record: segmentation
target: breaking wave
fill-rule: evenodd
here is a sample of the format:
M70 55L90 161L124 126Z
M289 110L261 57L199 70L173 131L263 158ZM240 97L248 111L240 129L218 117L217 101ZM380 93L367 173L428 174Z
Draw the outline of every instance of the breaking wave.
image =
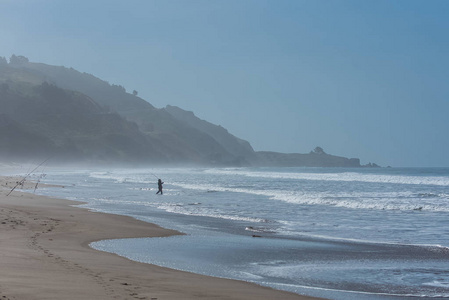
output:
M449 186L449 176L423 176L374 174L365 174L357 172L327 173L309 173L305 172L301 173L295 172L263 172L251 171L244 169L209 169L204 172L211 174L253 177L263 178L282 179L307 180L318 181L329 181L352 182L386 183L414 185L426 185Z
M175 185L186 189L206 191L241 193L264 196L270 199L294 204L309 205L322 205L358 209L389 210L402 210L407 211L420 210L444 212L449 212L449 195L443 193L439 194L434 194L428 193L424 194L420 193L415 194L410 192L346 192L335 193L330 195L326 192L288 191L270 190L262 190L247 188L223 187L207 184L190 184L176 183Z

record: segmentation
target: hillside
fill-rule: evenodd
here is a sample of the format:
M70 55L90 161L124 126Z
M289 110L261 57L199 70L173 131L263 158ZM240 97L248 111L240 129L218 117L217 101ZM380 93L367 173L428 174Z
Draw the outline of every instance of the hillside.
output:
M157 149L151 141L140 132L135 124L125 120L116 114L108 112L103 109L90 98L78 92L64 90L45 82L39 85L28 85L22 82L10 82L1 84L0 93L0 103L2 110L0 117L1 126L0 147L0 153L5 159L54 157L55 160L64 161L75 161L79 160L100 162L113 160L125 162L140 161L156 162L164 160L163 149Z
M229 153L242 160L249 160L254 161L255 157L255 153L249 142L238 138L231 134L224 128L210 123L195 116L193 112L183 110L179 107L167 105L164 109L174 117L181 122L211 136L225 148Z
M101 163L191 164L213 166L321 166L360 167L358 159L350 159L324 154L286 154L271 152L255 152L248 142L232 135L224 128L200 119L191 112L169 105L160 110L135 94L127 93L124 87L110 84L90 74L80 72L71 68L29 62L27 58L13 55L8 63L6 59L0 57L0 104L2 108L0 115L0 156L4 159L15 159L23 157L32 157L55 156L61 161L83 161Z
M138 125L139 131L149 138L156 144L165 149L164 154L171 163L189 163L213 165L224 165L236 163L236 158L225 150L217 141L207 134L188 126L177 120L171 115L162 109L157 109L149 103L134 95L127 93L123 86L112 85L92 75L79 72L71 68L59 67L38 63L33 63L22 57L11 59L9 66L13 68L30 74L44 82L48 82L65 89L78 91L93 99L106 110L115 112L125 119Z

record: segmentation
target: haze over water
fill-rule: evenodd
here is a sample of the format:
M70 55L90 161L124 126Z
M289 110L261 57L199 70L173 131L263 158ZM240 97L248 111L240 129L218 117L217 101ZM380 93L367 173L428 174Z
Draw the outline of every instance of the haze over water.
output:
M88 202L84 206L94 210L127 215L186 233L188 235L166 238L114 240L93 243L94 248L119 254L135 260L208 275L243 280L299 293L336 299L400 299L412 297L437 298L449 298L449 222L447 217L449 210L449 169L440 168L374 169L287 168L230 168L222 169L191 168L187 169L112 169L107 171L83 170L72 172L54 170L47 173L46 182L66 185L64 189L37 190L41 193ZM157 176L165 180L163 196L157 195Z

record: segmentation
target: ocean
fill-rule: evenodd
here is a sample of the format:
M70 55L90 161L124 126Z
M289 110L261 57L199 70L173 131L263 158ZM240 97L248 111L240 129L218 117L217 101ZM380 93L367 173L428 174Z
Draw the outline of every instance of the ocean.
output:
M39 188L35 193L85 202L82 206L94 211L125 215L180 231L187 235L164 238L151 238L108 240L92 243L91 247L103 251L116 253L137 261L212 276L237 279L296 293L335 299L449 299L449 168L362 168L358 169L322 168L150 168L137 169L45 170L46 176L42 182L66 186L63 188ZM164 195L156 195L158 178L164 182Z

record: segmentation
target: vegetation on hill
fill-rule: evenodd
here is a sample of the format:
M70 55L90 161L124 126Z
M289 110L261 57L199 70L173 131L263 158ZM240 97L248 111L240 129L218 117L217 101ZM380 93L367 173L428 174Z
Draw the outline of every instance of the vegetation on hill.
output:
M110 84L90 74L82 73L71 68L29 62L27 58L13 55L8 63L6 59L0 57L0 104L2 108L0 115L0 157L4 159L36 158L53 156L55 161L79 161L101 163L196 164L212 166L317 166L360 167L359 159L350 159L328 155L320 148L308 154L286 154L271 152L255 152L249 143L232 135L224 128L200 119L192 113L170 105L160 110L139 97L137 92L127 93L124 87Z

